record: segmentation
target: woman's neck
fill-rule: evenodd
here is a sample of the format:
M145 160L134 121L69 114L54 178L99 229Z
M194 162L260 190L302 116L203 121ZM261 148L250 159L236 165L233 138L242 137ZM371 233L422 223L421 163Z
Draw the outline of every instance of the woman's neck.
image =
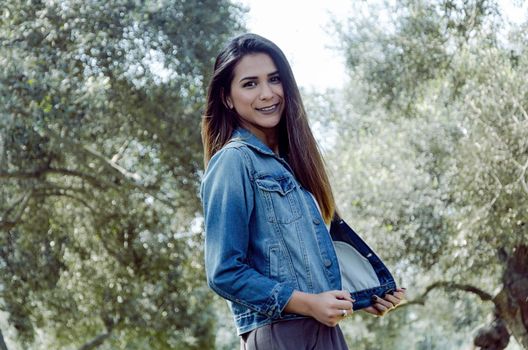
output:
M242 126L251 132L273 151L275 154L279 155L279 139L278 135L277 128L261 128L253 125L249 125L244 123Z

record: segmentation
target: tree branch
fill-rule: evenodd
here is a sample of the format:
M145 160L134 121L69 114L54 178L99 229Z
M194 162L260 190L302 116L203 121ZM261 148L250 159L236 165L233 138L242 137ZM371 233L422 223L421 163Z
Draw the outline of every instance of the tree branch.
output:
M104 165L111 168L119 174L123 179L136 185L143 186L137 183L137 182L141 181L141 177L138 174L131 172L114 162L110 159L108 159L102 154L88 146L79 143L60 135L49 127L44 130L49 133L53 137L60 140L62 142L94 157L101 161Z
M13 210L22 202L22 212L28 200L31 195L32 191L33 190L30 190L25 193L26 194L21 195L19 199L15 200L14 203L10 204L9 207L4 214L3 217L6 217L10 215Z
M117 185L111 182L100 179L96 177L79 171L61 168L52 168L50 167L48 171L50 173L55 173L63 175L70 176L78 177L85 180L93 186L102 190L109 187L117 188Z
M105 166L110 169L129 185L141 191L146 194L148 194L175 211L179 209L169 200L160 197L155 191L141 183L142 179L138 174L129 171L118 164L107 158L102 154L91 148L74 141L66 137L62 137L54 131L49 128L45 130L50 133L52 137L59 139L70 146L90 155L91 156L99 160Z
M123 155L126 150L127 149L130 142L129 140L125 140L125 141L118 151L111 159L112 162L117 163L119 160Z
M111 334L116 325L120 323L120 319L113 319L110 317L105 317L105 315L101 315L103 323L104 323L107 331L96 336L92 339L87 342L80 347L79 350L91 350L96 348L103 344L104 341L111 336Z
M56 188L58 189L53 189L41 191L36 192L35 196L60 196L69 198L77 201L84 205L85 207L89 209L91 213L95 215L96 214L96 210L91 206L83 199L79 197L73 195L66 192L69 189Z
M8 179L13 178L24 179L39 178L47 173L57 173L63 175L78 177L85 180L95 187L100 189L104 189L106 187L116 187L118 186L110 182L98 179L97 177L74 170L59 168L46 167L36 170L32 172L0 172L0 179Z
M19 178L23 179L38 178L47 173L56 173L69 176L73 176L81 178L85 180L95 187L103 190L108 187L119 188L119 186L113 183L106 181L85 173L74 170L59 168L42 168L44 169L39 169L33 172L22 172L4 173L0 172L0 179ZM165 205L172 209L177 210L178 208L168 200L160 197L160 196L146 186L136 183L120 173L119 174L122 179L133 188L138 189L144 193L148 194Z
M528 114L524 108L523 107L521 103L514 97L512 97L512 99L517 108L518 107L525 119L525 121L528 121Z
M8 230L17 225L20 220L30 198L30 197L61 196L75 200L79 202L89 209L92 214L96 215L96 210L86 201L82 198L69 193L69 191L85 193L82 190L73 188L55 187L43 188L35 190L33 189L29 191L19 199L2 215L5 219L0 221L0 229ZM8 217L15 207L22 202L17 214L13 220L9 220Z
M38 171L30 172L11 172L13 173L5 172L0 172L0 179L8 179L13 178L24 179L37 178L41 176L42 174L39 169Z
M7 230L15 226L19 222L26 207L30 199L33 194L33 190L29 190L18 200L7 210L2 217L3 218L0 222L0 229L5 229ZM19 203L23 203L19 206L18 212L13 220L8 220L8 217L15 208Z
M516 166L520 169L521 173L518 180L516 180L520 182L523 189L526 193L527 195L528 193L528 186L525 180L526 172L528 168L528 159L524 165L519 164L518 162L513 159L512 160Z
M111 331L103 333L102 333L98 335L91 340L82 345L79 349L80 350L89 350L94 349L98 347L103 344L104 341L111 335Z
M494 299L492 295L474 286L467 284L461 284L452 282L442 281L438 281L428 286L425 291L421 295L414 299L409 301L401 307L415 304L424 305L428 294L435 289L440 288L450 291L459 290L475 294L483 301L491 301L495 303Z

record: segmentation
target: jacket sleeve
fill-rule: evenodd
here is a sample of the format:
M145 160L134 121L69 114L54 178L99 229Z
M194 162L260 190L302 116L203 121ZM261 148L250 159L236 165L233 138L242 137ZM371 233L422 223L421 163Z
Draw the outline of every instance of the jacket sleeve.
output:
M205 261L207 280L211 289L224 298L247 307L274 319L280 318L283 310L293 293L293 287L287 283L280 283L263 275L248 265L247 254L249 242L249 226L250 218L254 209L254 195L245 153L237 148L231 147L220 150L210 161L202 182L200 191L204 212L205 236Z

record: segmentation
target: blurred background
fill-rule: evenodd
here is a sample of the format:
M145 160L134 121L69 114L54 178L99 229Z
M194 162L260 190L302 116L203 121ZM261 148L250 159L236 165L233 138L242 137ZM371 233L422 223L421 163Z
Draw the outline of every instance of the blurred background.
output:
M0 350L41 349L238 349L238 340L226 303L206 287L203 262L203 228L198 188L203 167L199 125L214 58L230 37L250 30L274 40L288 56L302 92L311 123L323 151L342 216L363 236L392 270L398 284L408 289L409 303L381 319L359 312L341 323L351 349L528 349L528 5L523 1L462 0L322 1L274 1L2 0L0 12Z

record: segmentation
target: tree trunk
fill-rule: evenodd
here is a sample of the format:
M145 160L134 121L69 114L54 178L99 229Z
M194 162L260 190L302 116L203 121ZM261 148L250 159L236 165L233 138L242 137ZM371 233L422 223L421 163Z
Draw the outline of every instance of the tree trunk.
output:
M427 295L436 288L442 288L448 290L460 290L475 294L483 301L492 301L495 306L495 319L492 324L480 330L474 340L474 345L486 350L504 349L509 342L510 336L513 336L524 349L528 349L528 245L521 244L513 250L511 255L504 258L506 266L502 278L503 288L495 297L475 286L444 281L438 281L428 286L423 294L402 306L408 306L414 304L424 305Z
M506 268L503 277L504 288L495 296L494 301L496 308L496 315L505 322L512 336L526 349L528 349L528 246L520 245L508 259Z
M8 350L7 346L4 340L3 335L0 329L0 350Z

